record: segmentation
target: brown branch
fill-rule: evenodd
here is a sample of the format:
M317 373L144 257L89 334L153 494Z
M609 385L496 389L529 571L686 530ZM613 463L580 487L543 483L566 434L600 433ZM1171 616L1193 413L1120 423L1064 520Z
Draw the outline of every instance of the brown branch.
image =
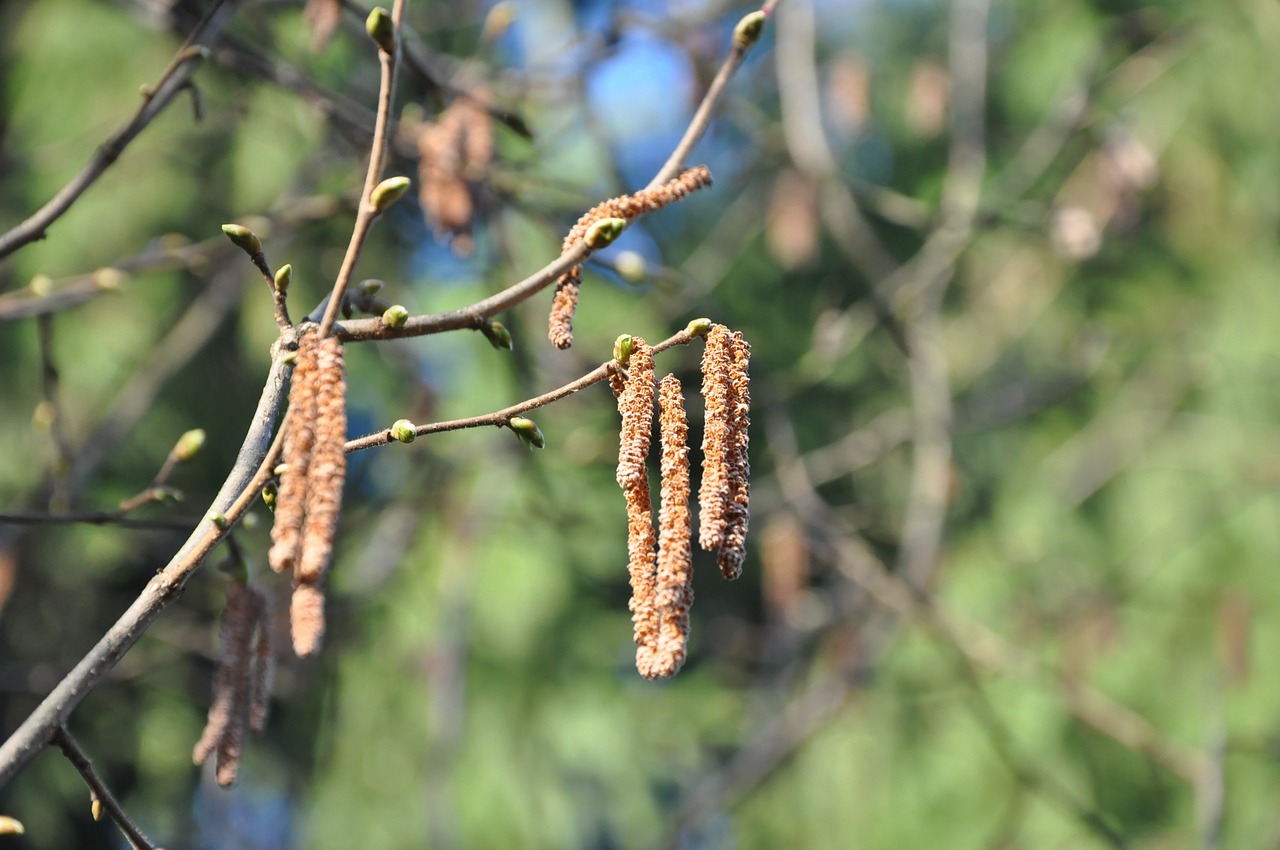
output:
M392 13L394 48L390 53L380 44L378 48L381 71L379 97L373 141L358 213L349 243L331 293L329 304L320 323L319 334L321 338L330 335L342 305L343 298L371 227L381 211L372 201L372 195L382 175L390 135L391 111L400 52L400 36L405 0L395 0Z
M127 814L117 799L95 770L89 758L65 727L58 725L53 736L53 741L77 770L90 790L94 804L94 820L100 817L97 808L98 804L116 824L134 850L154 850L154 846Z
M175 56L155 85L147 89L139 108L127 124L110 137L97 149L87 165L61 190L38 211L0 237L0 259L26 245L46 237L49 226L64 214L75 202L119 157L131 141L137 136L189 85L198 62L206 56L209 48L219 37L239 4L239 0L218 0Z
M536 397L491 413L472 417L420 425L416 427L416 436L487 426L503 427L514 417L549 404L574 394L585 388L607 379L614 360L609 360L576 380ZM347 442L345 449L349 453L397 442L391 429L387 428ZM697 335L683 330L653 346L653 352L656 354L676 346L689 344Z

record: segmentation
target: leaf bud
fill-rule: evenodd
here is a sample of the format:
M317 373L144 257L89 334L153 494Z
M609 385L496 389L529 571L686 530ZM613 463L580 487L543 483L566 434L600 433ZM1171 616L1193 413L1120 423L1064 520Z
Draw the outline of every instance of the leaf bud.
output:
M632 336L628 334L623 334L618 336L614 343L613 354L615 361L622 366L626 366L634 349L634 341Z
M264 503L269 510L274 512L276 508L279 488L275 481L269 481L262 489L261 496Z
M262 253L262 243L258 236L251 230L239 224L223 224L222 229L223 233L237 246L252 256Z
M206 440L206 432L202 429L190 429L181 435L171 451L175 460L182 462L190 461L198 455Z
M410 178L402 176L384 179L371 191L370 202L379 213L383 212L400 199L408 189L411 184Z
M608 246L621 234L626 225L626 220L619 218L604 218L592 224L587 230L583 237L588 247L594 250L598 250Z
M211 510L205 517L216 526L219 530L227 530L230 526L230 522L224 513Z
M366 18L366 31L381 50L389 54L394 53L396 44L394 23L389 12L384 8L379 6L374 8Z
M734 42L747 48L756 43L762 33L766 19L766 14L762 11L755 11L743 17L735 27L734 32Z
M541 449L545 447L545 439L542 433L534 421L523 417L512 417L507 424L521 441L530 449L536 448Z
M10 816L0 815L0 834L25 834L25 827L20 821Z
M394 328L398 328L405 325L409 317L409 311L402 305L396 304L386 309L382 315L382 321L384 325Z
M274 468L273 473L276 477L283 475L287 471L289 467L288 463L280 463Z
M101 800L94 794L91 799L91 817L96 822L101 820L103 813L103 808Z
M384 287L384 282L376 279L368 279L361 282L357 288L359 293L366 298L371 297L378 293Z
M700 336L705 337L714 324L710 318L702 317L690 321L686 327L686 332L694 336Z
M93 272L91 278L94 285L99 291L117 292L121 290L121 285L128 276L125 272L113 267L102 267Z
M287 291L292 281L293 271L291 264L284 264L276 273L274 279L274 286L276 291L283 293Z
M481 327L481 331L495 349L502 350L513 350L513 341L510 332L502 323L491 319L487 324Z
M404 443L412 443L417 437L416 427L414 423L406 419L399 419L393 423L390 429L391 435L395 440Z

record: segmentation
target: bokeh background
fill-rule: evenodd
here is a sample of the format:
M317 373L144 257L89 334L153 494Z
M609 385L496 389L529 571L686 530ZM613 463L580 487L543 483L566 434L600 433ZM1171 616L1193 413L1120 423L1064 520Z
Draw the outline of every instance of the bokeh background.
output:
M510 355L470 332L348 349L351 432L493 411L568 381L607 358L619 332L659 339L704 314L743 332L753 345L752 514L747 573L729 585L699 552L690 662L670 683L646 683L632 669L623 500L613 480L617 412L602 386L536 413L548 448L530 454L503 430L446 434L353 456L322 656L305 664L281 652L269 729L249 744L238 786L225 792L189 760L209 702L225 547L73 717L70 726L142 827L167 848L1153 848L1280 847L1280 682L1268 648L1280 644L1280 351L1280 97L1280 7L1271 1L783 0L692 159L711 166L715 187L638 223L588 267L573 350L559 353L545 341L546 294L501 317L516 338ZM200 516L232 462L269 363L271 304L252 268L218 233L222 222L243 221L263 234L272 264L293 263L295 316L326 293L346 245L372 122L378 66L355 7L249 0L196 78L201 120L176 101L41 241L0 262L0 509L8 514L108 510L146 486L183 430L205 428L205 451L171 476L182 502L142 507L136 516L179 521ZM464 174L473 209L452 241L407 201L377 227L356 275L387 281L383 295L420 313L468 304L552 260L569 225L594 202L647 183L689 120L747 7L718 1L410 3L416 66L402 72L392 173L419 174L419 136L463 91L488 93L492 154ZM131 113L205 7L198 1L12 0L0 6L0 231L50 198ZM180 530L0 523L0 731L7 735L116 618L183 538ZM123 847L109 823L93 823L80 777L49 750L0 791L0 810L27 825L8 847ZM268 514L262 507L235 535L258 583L281 600L288 587L264 568ZM696 388L699 350L673 349L658 362Z

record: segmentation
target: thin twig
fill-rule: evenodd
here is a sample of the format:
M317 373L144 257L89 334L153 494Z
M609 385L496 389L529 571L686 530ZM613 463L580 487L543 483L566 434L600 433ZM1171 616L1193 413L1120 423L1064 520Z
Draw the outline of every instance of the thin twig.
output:
M466 418L420 425L416 427L416 436L487 426L504 426L515 416L550 404L607 379L613 361L607 361L576 380L536 397L488 414ZM347 442L345 448L346 452L350 453L395 442L391 429L387 428ZM697 336L684 329L652 347L656 354L678 345L687 345Z
M240 0L218 0L171 62L154 86L148 89L137 111L128 123L104 142L95 152L89 162L72 180L38 211L0 237L0 258L7 256L27 244L45 238L48 227L66 212L84 192L116 161L126 148L179 93L189 86L196 67L228 23Z
M319 334L321 338L330 335L342 305L343 298L371 227L380 212L372 202L372 194L382 175L390 135L391 111L400 52L401 28L406 0L395 0L392 12L395 48L389 52L380 45L378 49L381 71L379 96L373 141L358 213L344 258L330 295L330 302L320 323Z
M59 400L59 371L54 359L53 346L53 318L49 315L43 315L37 318L38 337L41 362L43 400L54 452L50 475L52 483L51 505L65 506L69 500L67 481L72 451L67 434L64 409Z
M54 732L53 741L77 770L90 790L93 798L116 824L134 850L154 850L154 846L127 814L115 796L94 769L89 758L65 727L59 725Z

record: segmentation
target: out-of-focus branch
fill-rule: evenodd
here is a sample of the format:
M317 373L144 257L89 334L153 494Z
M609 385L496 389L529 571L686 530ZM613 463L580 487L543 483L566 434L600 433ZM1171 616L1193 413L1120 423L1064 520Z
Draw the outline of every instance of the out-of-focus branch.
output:
M93 811L95 820L100 817L99 805L116 824L134 850L154 850L154 846L126 813L115 796L97 773L87 755L67 730L60 726L55 730L53 741L77 770L90 790L93 801Z
M48 526L53 525L83 524L92 525L109 525L141 530L157 530L178 531L190 529L197 519L189 518L137 518L121 516L119 512L92 511L88 512L56 513L0 513L0 525Z
M90 161L71 181L37 212L0 237L0 258L7 256L27 244L45 238L48 227L66 212L75 202L119 157L125 149L178 94L192 85L191 79L199 62L218 39L239 4L239 0L218 0L173 59L154 87L147 90L137 111L128 123L109 138L96 150Z

